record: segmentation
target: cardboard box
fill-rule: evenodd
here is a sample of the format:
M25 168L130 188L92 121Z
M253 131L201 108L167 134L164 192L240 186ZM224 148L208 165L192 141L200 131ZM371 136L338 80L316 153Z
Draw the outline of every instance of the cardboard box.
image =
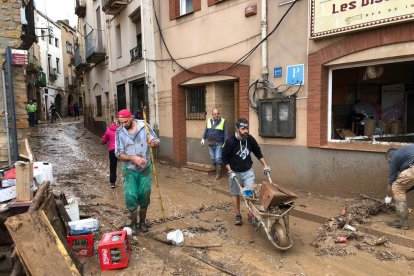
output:
M279 186L276 184L267 182L263 182L261 189L260 188L259 200L263 206L266 210L270 207L273 206L277 206L281 204L285 204L297 199L297 196L292 192Z

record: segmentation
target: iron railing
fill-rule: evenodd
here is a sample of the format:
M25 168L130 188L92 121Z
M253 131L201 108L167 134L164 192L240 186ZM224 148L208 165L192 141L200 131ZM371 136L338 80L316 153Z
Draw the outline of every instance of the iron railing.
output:
M142 59L142 45L139 45L134 48L130 50L130 58L131 56L130 63L131 63L138 60Z
M105 41L104 31L102 30L92 30L85 38L86 54L86 58L87 58L96 53L100 54L104 54L105 52L104 39Z

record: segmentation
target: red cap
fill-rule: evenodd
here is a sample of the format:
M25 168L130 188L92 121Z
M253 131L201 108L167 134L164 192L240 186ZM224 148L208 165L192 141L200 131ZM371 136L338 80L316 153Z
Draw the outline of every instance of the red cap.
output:
M131 118L132 116L131 112L129 110L125 109L121 110L118 113L118 118Z

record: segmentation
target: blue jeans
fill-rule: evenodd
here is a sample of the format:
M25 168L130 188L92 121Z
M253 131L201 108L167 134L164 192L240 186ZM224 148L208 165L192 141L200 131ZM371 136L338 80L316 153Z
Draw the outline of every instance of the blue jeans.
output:
M222 143L217 143L217 144L212 146L208 146L208 148L211 159L213 165L221 165L222 163L222 149L223 143L221 142Z

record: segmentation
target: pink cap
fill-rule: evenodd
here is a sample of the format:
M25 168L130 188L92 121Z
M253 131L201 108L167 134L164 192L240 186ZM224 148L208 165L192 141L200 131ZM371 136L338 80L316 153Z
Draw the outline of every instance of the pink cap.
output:
M132 116L131 112L129 110L125 109L121 110L118 113L118 118L131 118Z

